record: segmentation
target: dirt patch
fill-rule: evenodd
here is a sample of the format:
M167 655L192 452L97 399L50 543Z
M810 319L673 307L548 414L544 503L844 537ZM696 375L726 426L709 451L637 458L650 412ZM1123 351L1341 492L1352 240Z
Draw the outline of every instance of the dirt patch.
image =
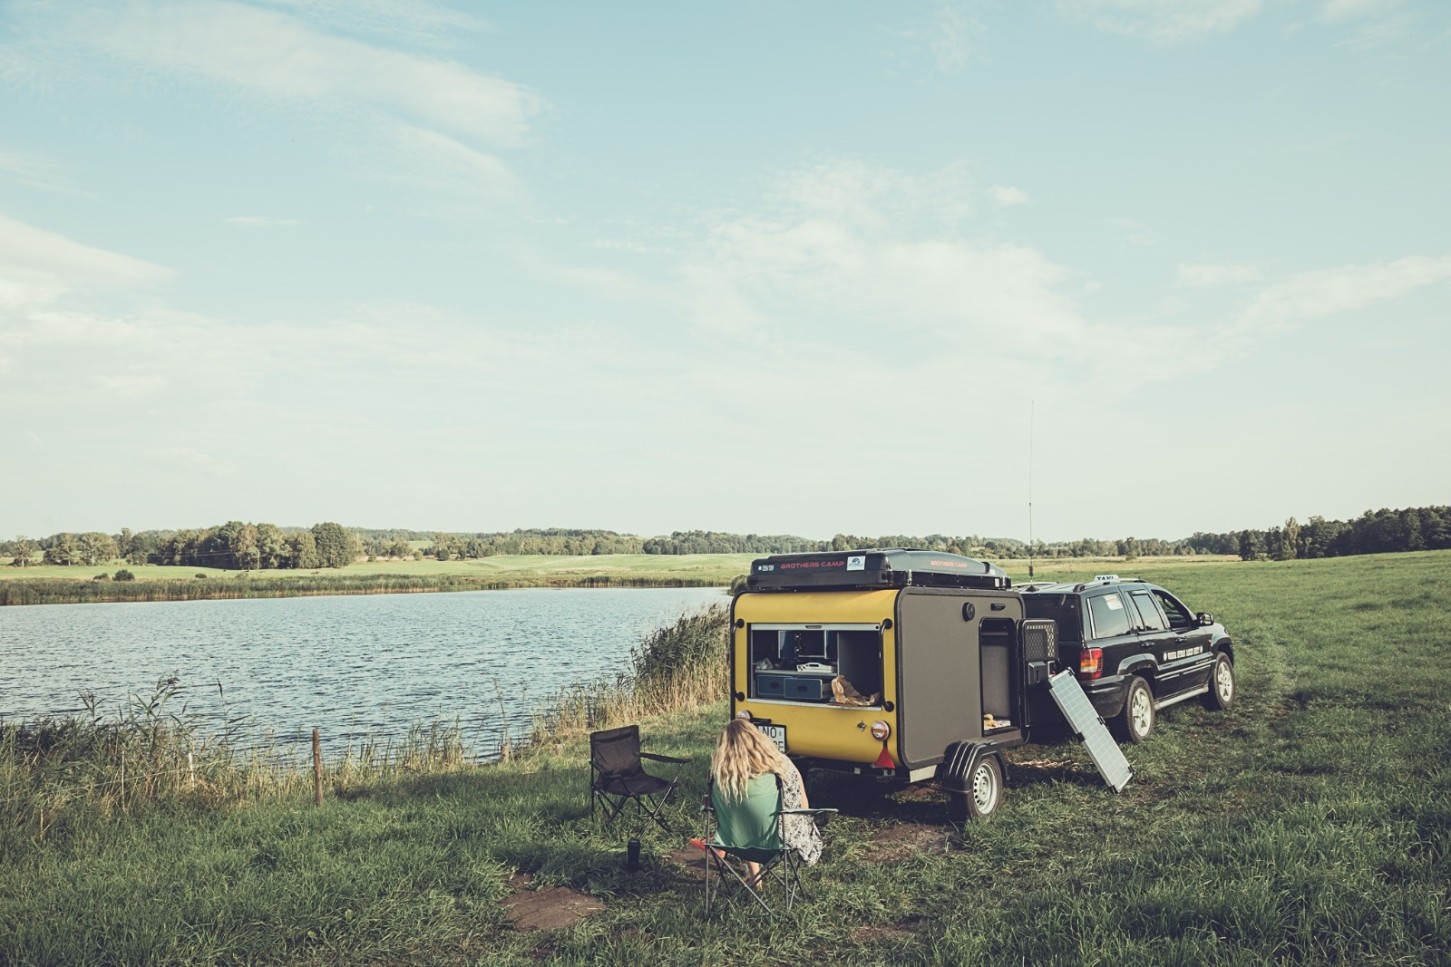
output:
M537 890L528 889L533 879L527 874L517 874L509 880L515 892L501 902L517 931L543 931L565 929L576 925L588 917L605 910L605 904L600 900L566 887L556 887Z
M922 917L910 917L895 924L879 925L869 925L856 928L852 933L852 941L859 944L886 943L900 940L915 935L922 923Z
M692 879L703 879L705 868L705 856L703 850L695 847L687 847L665 854L664 861L679 867L686 876Z
M931 850L940 850L946 845L944 827L919 824L900 824L884 828L873 835L870 846L862 858L865 862L876 863L900 859L911 854Z

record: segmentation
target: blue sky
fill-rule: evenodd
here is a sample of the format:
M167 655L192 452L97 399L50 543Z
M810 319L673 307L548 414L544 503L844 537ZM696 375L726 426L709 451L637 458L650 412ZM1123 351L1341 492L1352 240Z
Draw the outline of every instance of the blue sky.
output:
M1028 495L1037 539L1165 537L1451 501L1451 190L1451 5L1425 0L1065 0L1037 3L442 4L363 0L4 2L0 27L0 537L257 522L483 531L542 526L595 527L649 535L694 528L810 536L944 533L1028 537Z

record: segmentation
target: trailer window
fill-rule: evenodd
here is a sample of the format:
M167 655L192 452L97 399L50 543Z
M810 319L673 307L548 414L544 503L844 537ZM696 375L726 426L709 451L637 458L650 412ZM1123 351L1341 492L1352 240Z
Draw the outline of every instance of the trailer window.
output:
M824 625L808 626L752 625L748 635L748 659L750 667L751 697L790 701L829 703L834 698L833 681L841 676L859 694L866 696L880 693L883 681L881 631L875 626Z

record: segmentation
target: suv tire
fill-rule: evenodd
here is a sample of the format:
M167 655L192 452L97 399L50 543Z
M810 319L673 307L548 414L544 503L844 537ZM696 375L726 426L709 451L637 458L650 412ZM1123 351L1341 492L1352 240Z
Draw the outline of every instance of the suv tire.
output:
M1145 741L1154 731L1156 720L1153 694L1147 682L1141 677L1136 676L1131 679L1122 711L1115 719L1113 723L1120 739L1136 744Z
M1212 710L1226 710L1232 705L1237 693L1237 685L1233 663L1228 654L1221 651L1216 657L1211 669L1209 679L1209 691L1205 696L1205 705Z
M970 820L986 820L996 813L1003 799L1004 787L1003 772L996 756L990 754L983 756L973 768L969 781L969 790L965 792L949 792L949 808L952 819L957 822L966 822Z

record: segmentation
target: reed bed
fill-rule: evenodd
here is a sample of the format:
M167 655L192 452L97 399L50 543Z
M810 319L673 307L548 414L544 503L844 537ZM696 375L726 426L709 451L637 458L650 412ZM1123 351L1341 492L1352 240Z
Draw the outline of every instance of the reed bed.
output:
M12 830L30 828L39 840L62 828L156 811L198 809L301 798L314 792L314 771L309 748L265 738L260 744L243 744L236 729L216 737L202 733L182 709L174 710L182 686L175 677L159 680L151 696L139 697L108 719L90 696L82 696L88 712L81 716L49 717L26 723L0 722L0 825ZM318 761L324 794L343 794L360 785L461 768L470 761L457 720L451 723L415 724L402 740L368 739L348 745L342 754Z
M242 571L229 578L201 576L188 580L107 581L58 578L0 580L0 606L116 602L144 602L240 599L353 594L384 594L549 588L605 588L712 587L722 582L708 578L655 575L599 575L523 574L515 576L449 574L385 575L254 576Z
M630 669L557 691L533 717L529 746L553 746L596 730L696 708L717 701L728 689L729 666L728 611L724 605L714 605L694 614L683 615L675 623L652 632L632 652Z

